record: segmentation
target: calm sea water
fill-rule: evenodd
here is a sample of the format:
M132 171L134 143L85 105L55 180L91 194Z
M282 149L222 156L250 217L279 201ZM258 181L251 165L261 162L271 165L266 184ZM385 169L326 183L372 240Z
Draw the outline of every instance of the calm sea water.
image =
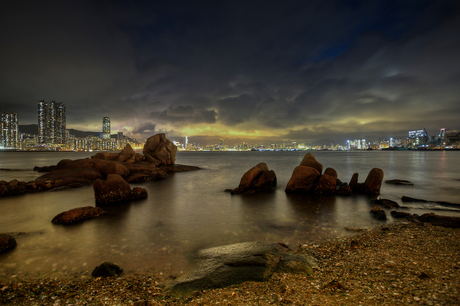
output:
M109 215L72 226L58 226L51 223L52 218L59 213L73 208L95 204L93 187L0 198L0 232L24 232L28 234L16 238L18 245L13 251L0 255L0 277L25 276L41 277L56 276L88 276L94 267L105 261L117 263L128 273L166 272L178 274L191 268L190 257L198 249L232 243L257 240L283 242L293 247L319 239L349 235L345 227L373 227L383 223L371 218L369 212L372 207L368 196L334 197L316 197L286 194L284 190L293 170L301 161L306 152L178 152L176 163L199 166L204 170L172 174L165 180L136 185L146 188L149 194L148 199L111 207ZM382 184L381 197L399 201L402 195L418 198L459 203L460 179L460 152L387 151L333 152L312 152L323 166L336 169L341 180L348 182L354 172L358 172L362 183L373 166L383 169L386 179L404 179L412 181L415 187ZM0 180L33 180L41 174L32 171L34 166L52 165L65 158L75 159L90 157L90 153L0 152L0 169L16 169L12 170L0 170ZM277 174L278 186L274 192L261 195L231 195L223 190L237 187L242 174L259 162L264 162ZM419 214L430 211L429 207L413 204L410 212ZM446 215L460 215L458 211L436 211Z

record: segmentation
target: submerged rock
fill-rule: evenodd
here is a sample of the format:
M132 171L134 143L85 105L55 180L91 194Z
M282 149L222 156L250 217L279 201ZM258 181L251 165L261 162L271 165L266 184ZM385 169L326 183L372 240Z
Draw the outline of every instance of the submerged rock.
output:
M185 295L194 291L215 288L220 288L248 281L265 281L269 279L274 272L283 272L305 274L312 274L312 267L316 266L316 261L313 257L293 254L285 245L269 242L246 242L207 249L199 252L198 257L200 261L197 268L193 271L185 275L178 278L166 285L166 289L170 294L177 295Z
M397 202L387 199L376 199L372 201L371 202L371 203L377 205L382 206L386 208L399 208L400 206Z
M12 236L8 234L4 234L0 233L0 254L6 252L15 248L17 244L16 240Z
M392 180L385 180L385 183L389 184L400 185L407 185L411 186L415 185L411 182L406 180L394 179Z
M102 209L98 207L87 206L85 207L81 207L69 210L61 213L57 215L52 219L52 223L56 224L69 225L78 223L105 215L107 212Z

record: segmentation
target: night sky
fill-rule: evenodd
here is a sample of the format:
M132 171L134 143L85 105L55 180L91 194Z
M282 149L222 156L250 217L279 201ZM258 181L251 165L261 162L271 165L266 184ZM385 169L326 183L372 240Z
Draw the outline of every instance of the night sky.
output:
M460 129L460 1L403 1L313 1L80 1L10 1L2 4L0 15L0 112L17 111L20 124L37 124L37 104L39 100L63 102L67 105L67 127L87 131L102 131L102 117L109 116L112 124L112 133L121 131L140 140L159 132L166 132L168 138L189 136L190 142L215 143L222 137L228 145L244 141L251 143L313 142L319 139L343 143L346 139L365 138L372 140L407 135L408 130L426 128L429 134L436 135L440 128Z

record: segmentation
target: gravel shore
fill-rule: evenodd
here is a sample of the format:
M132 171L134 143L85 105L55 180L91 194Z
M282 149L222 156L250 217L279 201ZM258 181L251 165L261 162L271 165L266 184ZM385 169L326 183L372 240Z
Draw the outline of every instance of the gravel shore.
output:
M302 245L297 252L308 254L318 259L318 265L313 275L308 276L277 273L266 283L248 282L226 288L201 291L189 297L175 298L168 296L162 289L166 279L163 275L123 275L111 278L7 279L0 280L0 304L11 305L203 305L399 305L460 305L460 229L444 228L426 223L422 225L404 222L397 222L370 230L352 229L357 234L348 237L321 241Z

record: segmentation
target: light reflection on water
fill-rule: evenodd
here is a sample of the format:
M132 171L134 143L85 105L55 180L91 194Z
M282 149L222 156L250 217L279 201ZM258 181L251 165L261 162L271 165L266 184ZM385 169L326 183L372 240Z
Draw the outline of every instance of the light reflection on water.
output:
M344 227L372 227L383 223L370 218L370 198L366 196L336 197L314 197L302 195L289 195L283 192L293 170L301 161L306 152L178 152L177 163L200 166L204 170L172 174L165 180L138 185L148 189L149 199L109 207L110 215L69 227L52 225L50 220L60 212L82 206L94 205L94 195L91 187L65 191L31 194L15 197L0 198L0 232L26 232L31 234L17 237L18 247L13 251L0 255L0 277L16 274L37 276L89 274L95 266L104 261L116 262L127 271L139 272L160 271L176 273L190 269L191 265L189 260L195 251L202 248L246 241L265 240L280 242L293 246L323 238L329 238L348 234ZM315 152L316 159L326 167L331 167L337 170L340 179L347 182L354 172L359 172L361 183L373 166L384 169L386 179L406 179L415 183L415 187L382 185L382 198L399 200L402 195L433 200L457 202L460 183L460 166L457 162L459 152ZM0 171L1 179L11 180L16 175L33 179L41 174L28 170L37 165L42 166L54 164L64 158L83 158L88 156L81 153L28 153L16 155L1 153L0 168L24 169L24 171ZM224 189L237 187L242 174L259 162L264 162L277 173L278 187L273 193L259 195L230 195ZM427 210L411 210L419 214ZM455 214L450 211L442 214Z

